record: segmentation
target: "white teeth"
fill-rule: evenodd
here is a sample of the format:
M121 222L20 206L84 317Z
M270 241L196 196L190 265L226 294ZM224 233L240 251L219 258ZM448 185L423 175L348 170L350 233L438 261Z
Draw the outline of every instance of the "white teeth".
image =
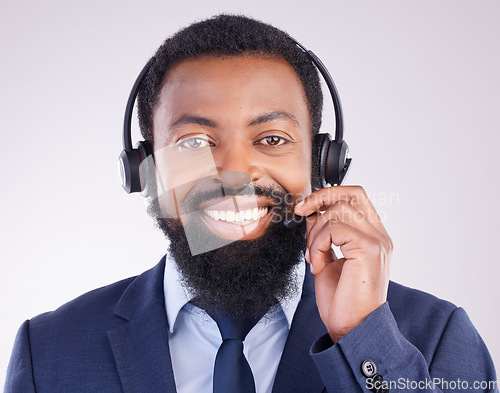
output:
M259 217L259 210L258 208L254 208L252 211L252 218L253 220L257 220Z
M235 221L235 217L236 215L235 211L226 211L225 218L225 220L229 222L233 222Z
M203 210L207 215L215 220L219 220L229 222L237 222L242 223L248 221L257 220L265 216L268 212L268 207L259 208L249 209L237 212L231 210L227 211L217 210Z

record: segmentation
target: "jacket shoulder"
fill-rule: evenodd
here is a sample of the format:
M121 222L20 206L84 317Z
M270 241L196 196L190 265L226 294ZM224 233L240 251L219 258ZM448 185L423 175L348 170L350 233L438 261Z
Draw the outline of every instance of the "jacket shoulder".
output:
M149 308L152 302L163 302L163 280L165 260L164 256L157 265L138 276L131 277L88 292L66 303L55 310L35 317L29 322L32 329L48 324L56 326L62 325L67 330L73 326L78 327L89 325L89 327L100 326L106 328L111 320L115 324L127 320L136 312Z
M38 315L30 320L30 328L34 329L48 325L61 324L69 325L74 324L82 327L84 320L93 319L93 323L97 323L100 319L112 316L117 303L127 288L136 277L131 277L106 286L92 290L62 305L55 310Z
M85 391L113 392L121 390L121 384L117 373L114 352L109 337L110 332L122 329L130 324L130 319L137 315L145 317L153 313L150 309L159 310L154 305L162 304L163 290L164 258L155 267L136 277L131 277L86 293L66 303L55 310L37 316L25 322L20 329L16 342L10 369L11 381L19 380L18 376L25 377L24 369L31 377L32 381L36 381L37 391L43 392L70 391L74 392Z
M450 302L439 298L426 292L405 286L395 282L391 281L389 286L388 297L388 301L392 312L402 318L409 318L416 317L418 313L421 316L442 318L450 315L458 307Z
M132 277L86 293L66 303L55 310L37 316L26 322L21 329L17 345L26 349L24 353L29 353L32 377L40 391L81 391L77 389L69 388L75 380L83 386L92 386L104 380L107 386L119 386L119 381L116 374L113 357L106 332L123 324L124 320L114 315L113 311L123 294L136 278ZM66 377L71 373L71 378Z
M445 330L450 322L455 311L462 310L452 303L420 290L407 287L391 281L389 286L388 297L389 306L401 333L415 346L423 353L429 363L433 354L441 339Z

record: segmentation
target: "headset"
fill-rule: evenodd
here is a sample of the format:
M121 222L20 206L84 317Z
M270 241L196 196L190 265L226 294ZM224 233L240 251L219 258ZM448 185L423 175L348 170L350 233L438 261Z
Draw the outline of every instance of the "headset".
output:
M313 157L319 157L319 164L316 169L320 173L314 173L321 183L313 188L323 188L329 185L340 185L345 177L352 160L349 156L349 149L347 144L343 139L343 118L340 100L335 84L330 74L322 62L312 51L308 50L291 36L290 39L306 53L323 77L329 90L333 102L335 117L335 137L332 141L329 133L320 133L316 135L313 144ZM124 117L123 138L123 150L119 156L119 169L122 186L127 193L142 192L146 186L146 179L151 168L150 162L153 155L153 150L148 141L139 141L135 149L132 147L131 132L131 122L133 110L138 93L139 87L149 69L155 60L154 56L144 67L138 76L133 86L128 99Z

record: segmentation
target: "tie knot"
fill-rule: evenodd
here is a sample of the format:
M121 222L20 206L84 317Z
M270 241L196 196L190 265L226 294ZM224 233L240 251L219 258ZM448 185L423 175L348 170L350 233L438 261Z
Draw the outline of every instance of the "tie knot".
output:
M260 317L252 318L234 318L226 314L215 311L210 313L210 315L217 324L221 334L223 340L236 339L244 342L246 336L255 325L260 319Z

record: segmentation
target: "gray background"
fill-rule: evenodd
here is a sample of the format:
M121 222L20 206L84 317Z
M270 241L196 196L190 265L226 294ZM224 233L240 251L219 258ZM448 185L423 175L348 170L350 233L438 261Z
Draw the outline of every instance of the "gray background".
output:
M248 14L284 29L316 53L330 69L342 97L345 114L346 136L355 160L345 184L362 184L378 209L395 244L391 279L430 292L464 307L487 344L497 365L500 361L500 343L495 326L499 325L498 249L499 235L498 177L500 62L499 1L478 0L400 1L312 1L196 2L66 1L2 0L0 7L1 99L2 155L0 300L1 304L0 367L1 386L17 328L25 319L56 307L86 291L141 272L154 265L164 253L167 245L161 234L155 230L139 196L128 196L119 185L116 160L121 148L122 117L129 90L140 69L166 37L191 22L223 11ZM332 115L328 105L324 131L332 126Z

